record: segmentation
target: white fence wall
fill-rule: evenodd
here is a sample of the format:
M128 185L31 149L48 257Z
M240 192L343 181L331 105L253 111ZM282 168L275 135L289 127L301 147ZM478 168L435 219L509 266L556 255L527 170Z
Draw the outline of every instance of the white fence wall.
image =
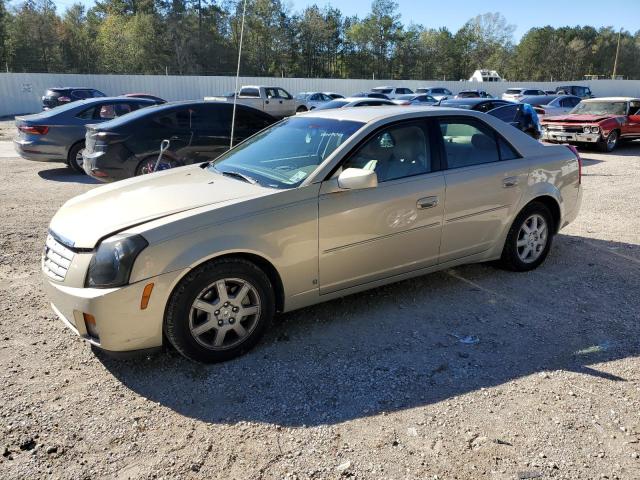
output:
M0 73L0 116L41 111L41 97L47 88L57 86L84 86L96 88L108 95L118 95L125 93L143 92L157 95L168 100L200 99L206 96L219 95L234 90L235 77L196 76L102 75L51 74L31 73ZM382 85L399 85L415 88L422 86L443 86L456 93L462 89L481 88L494 95L501 95L508 87L523 86L545 89L551 89L563 84L575 84L589 86L596 96L633 96L640 97L640 81L611 80L554 82L514 82L484 83L452 81L380 80L308 79L300 78L240 77L240 85L255 84L281 86L293 94L302 91L331 91L348 95Z

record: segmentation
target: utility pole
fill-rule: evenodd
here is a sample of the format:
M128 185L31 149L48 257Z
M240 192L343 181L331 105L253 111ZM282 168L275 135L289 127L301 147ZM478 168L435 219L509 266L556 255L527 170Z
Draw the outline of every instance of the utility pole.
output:
M616 78L617 71L617 67L619 55L620 45L621 39L621 35L622 27L619 32L618 37L616 52L612 76L612 79L615 80Z

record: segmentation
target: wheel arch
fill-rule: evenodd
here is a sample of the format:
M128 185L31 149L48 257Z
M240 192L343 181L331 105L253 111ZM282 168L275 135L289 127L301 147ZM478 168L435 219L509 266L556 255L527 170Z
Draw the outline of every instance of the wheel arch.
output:
M187 276L189 272L206 264L218 261L222 259L242 259L252 263L262 270L268 277L274 289L274 293L276 301L276 311L281 312L284 310L285 299L284 286L280 275L274 264L264 257L255 253L243 251L225 253L206 259L197 264L191 266L176 282L172 290L171 296L183 279Z
M80 144L85 143L86 139L85 138L79 139L81 140L76 141L70 145L66 152L67 161L71 161L70 160L69 156L71 152L76 146Z
M557 234L560 229L562 215L559 203L555 198L549 195L541 195L530 200L527 204L522 207L521 211L529 205L534 202L541 203L546 206L549 210L553 218L553 234Z

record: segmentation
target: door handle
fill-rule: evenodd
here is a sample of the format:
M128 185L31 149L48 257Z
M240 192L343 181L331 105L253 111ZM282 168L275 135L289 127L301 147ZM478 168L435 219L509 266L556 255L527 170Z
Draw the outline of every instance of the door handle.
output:
M438 205L439 201L437 196L430 196L432 197L427 197L419 199L417 202L417 208L420 209L425 209L432 208Z
M512 176L514 177L508 177L503 179L503 187L506 188L510 188L518 185L519 181L517 176Z

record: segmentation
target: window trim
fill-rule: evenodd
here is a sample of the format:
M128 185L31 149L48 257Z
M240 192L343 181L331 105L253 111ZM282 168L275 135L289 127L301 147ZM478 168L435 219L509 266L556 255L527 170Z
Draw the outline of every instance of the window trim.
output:
M433 117L436 119L434 133L437 138L437 143L440 150L442 171L455 171L466 168L476 168L485 165L491 165L505 161L521 160L523 157L519 150L493 127L486 122L478 118L470 116L453 115L443 116ZM498 156L498 161L481 163L450 168L448 165L448 160L442 134L440 128L440 123L444 121L461 121L469 123L476 123L488 128L494 132L494 140ZM498 143L499 139L505 142L515 153L517 157L513 159L503 160L501 150Z
M333 178L338 170L342 167L345 162L352 158L362 146L382 131L387 129L410 124L418 124L424 131L425 137L429 143L429 147L431 159L431 171L405 177L379 182L385 184L390 182L409 179L425 175L429 175L443 171L443 161L439 147L435 143L437 135L434 126L434 119L439 117L414 117L384 124L378 127L368 134L354 145L349 151L344 154L340 160L322 180L323 183Z

